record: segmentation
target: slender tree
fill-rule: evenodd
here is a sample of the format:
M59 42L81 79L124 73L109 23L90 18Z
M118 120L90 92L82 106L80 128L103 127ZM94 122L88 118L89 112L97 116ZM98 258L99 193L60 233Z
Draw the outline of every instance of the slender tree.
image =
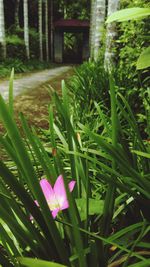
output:
M26 53L27 59L30 59L30 55L29 42L29 33L28 18L28 0L24 0L23 4L24 10L24 38L26 50Z
M15 24L16 28L19 28L20 27L19 22L19 8L20 0L15 0L15 13L14 11Z
M40 56L40 60L43 61L43 38L42 23L42 0L39 0L38 3L38 11L39 25L39 42Z
M97 60L98 58L99 51L101 44L103 33L104 28L105 12L106 7L105 0L96 0L96 10L95 8L96 12L95 17L96 17L95 26L95 30L94 39L95 37L94 46L94 60Z
M104 63L105 69L111 69L111 65L113 61L114 53L113 54L114 41L116 34L117 34L115 25L117 24L113 23L110 23L107 25L106 36L106 46L104 59ZM119 6L119 0L109 0L108 3L108 16L109 16L117 10Z
M53 61L53 0L50 0L50 53L51 61Z
M48 27L49 29L48 24L48 0L45 0L45 30L46 44L46 60L49 61L49 34Z
M90 54L90 58L93 59L94 53L94 49L95 35L95 31L96 15L96 0L91 0L91 8L90 23L90 36L89 40Z
M5 27L4 12L4 5L3 0L0 0L0 43L2 47L2 56L5 60L6 56L6 47L5 32Z

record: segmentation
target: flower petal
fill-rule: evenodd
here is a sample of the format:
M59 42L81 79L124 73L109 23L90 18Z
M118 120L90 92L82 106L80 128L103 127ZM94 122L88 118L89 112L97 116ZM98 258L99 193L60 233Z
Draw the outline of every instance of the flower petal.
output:
M68 187L69 187L69 191L72 192L76 183L76 181L72 180L73 181L69 182Z
M60 210L58 207L57 209L53 210L52 213L52 217L55 219L57 215Z
M60 201L61 199L61 203L58 204L61 204L62 202L62 200L66 200L67 196L66 197L66 192L64 184L64 181L62 175L58 176L58 177L55 183L54 187L53 191L54 189L55 196L58 202L60 202L59 199Z
M47 201L52 200L50 199L55 199L55 196L54 191L51 185L47 180L48 179L43 179L40 181L40 185L42 189L44 195Z
M34 202L39 208L39 204L37 200L35 200Z
M61 174L57 179L54 186L54 190L55 196L61 210L66 209L70 206L69 205L67 198L64 182L63 177ZM70 191L71 193L74 187L76 182L75 181L71 181L68 186Z
M68 209L69 207L69 203L67 199L65 200L64 201L61 207L61 210Z

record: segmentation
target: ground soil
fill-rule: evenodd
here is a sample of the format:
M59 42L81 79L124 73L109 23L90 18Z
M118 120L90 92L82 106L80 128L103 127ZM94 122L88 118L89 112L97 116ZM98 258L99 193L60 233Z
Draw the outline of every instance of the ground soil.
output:
M52 88L61 95L61 81L63 80L68 81L69 79L73 74L73 69L70 70L44 84L37 88L32 89L34 90L27 91L22 94L15 97L14 103L15 117L18 122L19 118L19 113L22 112L25 116L30 124L34 126L39 127L46 129L48 128L48 123L47 119L48 113L48 107L50 103L51 99L50 92L49 92L51 87ZM4 132L3 127L0 123L0 132Z
M15 119L19 128L21 128L20 123L19 117L19 113L22 112L26 118L29 124L29 125L33 126L37 129L48 129L48 107L51 101L51 97L49 91L50 87L60 94L61 94L61 81L64 80L67 82L73 74L74 73L73 69L70 69L69 71L62 74L40 86L39 87L32 90L27 91L22 94L15 97L14 103ZM0 158L5 158L4 152L1 146L0 148ZM0 134L4 134L6 132L5 131L1 123L0 124Z

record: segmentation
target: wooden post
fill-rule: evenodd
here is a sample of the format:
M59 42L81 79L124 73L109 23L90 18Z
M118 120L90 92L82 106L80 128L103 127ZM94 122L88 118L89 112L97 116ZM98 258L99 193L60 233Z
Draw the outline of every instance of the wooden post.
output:
M62 63L63 61L63 32L59 31L56 30L54 34L54 61L57 63Z

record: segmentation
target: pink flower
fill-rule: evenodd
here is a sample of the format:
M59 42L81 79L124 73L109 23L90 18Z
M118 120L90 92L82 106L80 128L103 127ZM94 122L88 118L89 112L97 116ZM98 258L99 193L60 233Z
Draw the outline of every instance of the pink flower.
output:
M40 185L42 189L44 195L46 199L48 205L52 213L53 218L55 218L57 215L59 211L66 209L70 206L69 205L67 198L64 182L62 175L59 175L55 183L53 189L52 187L50 183L49 183L47 179L43 179L40 181ZM73 190L76 182L72 180L68 185L70 193ZM36 200L35 202L37 204L38 204Z

